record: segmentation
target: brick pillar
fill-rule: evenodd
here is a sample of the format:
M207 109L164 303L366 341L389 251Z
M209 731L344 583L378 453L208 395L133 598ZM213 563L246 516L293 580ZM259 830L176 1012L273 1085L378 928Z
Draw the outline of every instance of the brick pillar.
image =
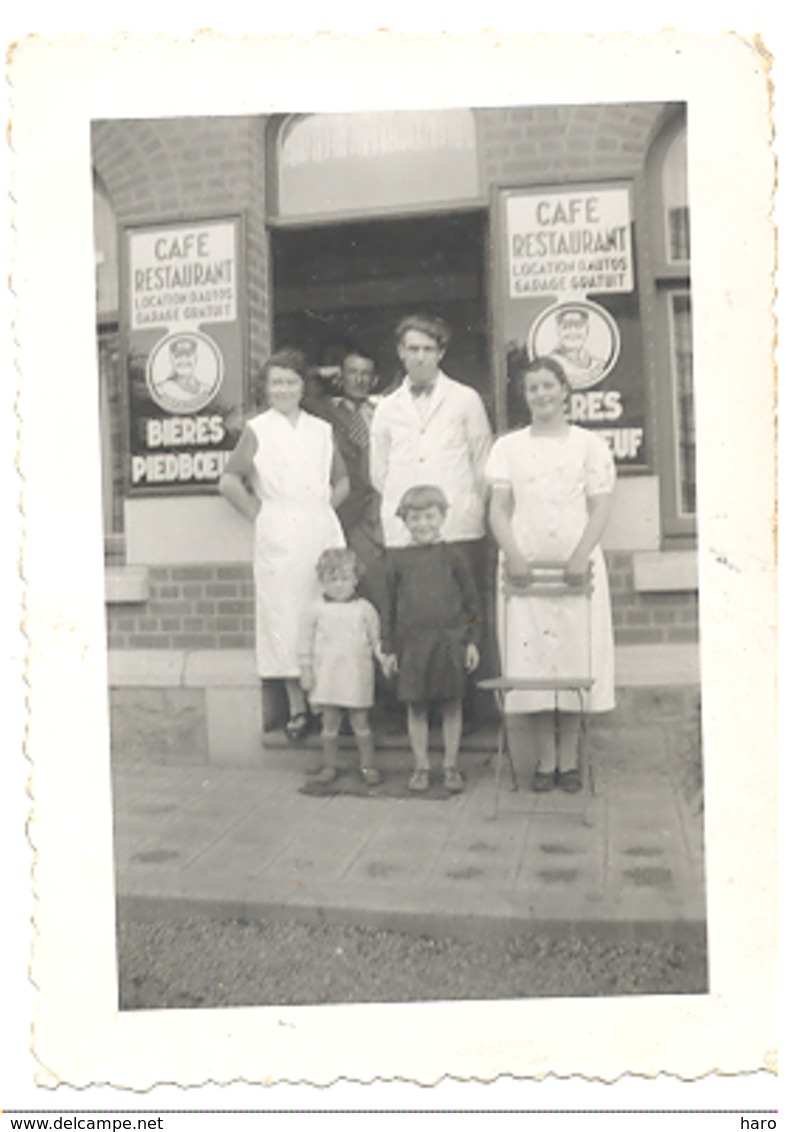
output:
M245 279L240 287L247 300L249 367L252 376L270 351L271 327L269 284L268 242L265 228L266 206L265 154L266 121L265 117L201 117L148 120L96 121L92 128L93 166L104 184L119 224L129 222L140 223L235 213L245 216Z

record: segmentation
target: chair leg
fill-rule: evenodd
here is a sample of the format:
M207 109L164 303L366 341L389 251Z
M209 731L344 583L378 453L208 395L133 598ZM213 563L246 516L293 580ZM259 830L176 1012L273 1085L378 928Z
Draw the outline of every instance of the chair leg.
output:
M499 798L501 786L501 776L503 760L507 759L511 782L511 792L516 792L519 788L507 733L504 693L500 692L496 696L499 719L497 742L497 747L495 755L495 780L493 818L497 818L499 811Z
M504 697L501 693L497 695L497 706L499 714L499 718L497 740L497 746L495 758L495 778L493 812L492 816L495 821L498 816L499 810L499 800L502 762L503 758L505 721L504 716Z
M586 765L587 780L589 785L590 792L593 798L596 794L594 768L592 753L587 742L587 715L585 695L583 689L577 689L578 693L580 709L579 730L579 752L580 762Z
M507 757L508 766L511 782L511 792L517 792L519 787L506 723L505 717L503 714L501 727L504 747L504 752Z

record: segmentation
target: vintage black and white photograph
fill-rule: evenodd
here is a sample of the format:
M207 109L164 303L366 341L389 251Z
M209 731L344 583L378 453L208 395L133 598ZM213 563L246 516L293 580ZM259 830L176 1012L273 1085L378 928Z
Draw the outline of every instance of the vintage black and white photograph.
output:
M678 101L93 121L91 125L120 1009L707 993L704 862L687 104Z
M22 495L26 713L36 1016L33 1044L41 1083L124 1087L392 1081L594 1080L757 1071L774 1065L774 465L771 193L774 173L762 52L739 37L560 37L225 39L205 32L189 40L29 43L14 57L19 461Z

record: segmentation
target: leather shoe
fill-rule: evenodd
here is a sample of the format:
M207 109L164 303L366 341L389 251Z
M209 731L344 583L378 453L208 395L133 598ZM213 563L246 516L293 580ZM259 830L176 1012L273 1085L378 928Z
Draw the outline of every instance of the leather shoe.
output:
M581 775L578 769L574 768L559 774L559 785L562 790L567 793L572 794L578 793L582 787Z
M556 772L544 772L537 770L533 776L532 785L533 792L542 793L548 792L554 789L556 785Z

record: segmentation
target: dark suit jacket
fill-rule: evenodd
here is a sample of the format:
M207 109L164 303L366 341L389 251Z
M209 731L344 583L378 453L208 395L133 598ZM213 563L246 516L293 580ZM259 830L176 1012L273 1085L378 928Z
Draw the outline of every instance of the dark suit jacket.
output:
M348 498L338 509L339 517L347 533L360 524L377 528L379 521L379 497L370 480L368 443L362 445L355 434L353 415L358 410L353 410L341 399L336 399L331 402L330 420L333 425L335 438L346 467L350 483L350 492Z

